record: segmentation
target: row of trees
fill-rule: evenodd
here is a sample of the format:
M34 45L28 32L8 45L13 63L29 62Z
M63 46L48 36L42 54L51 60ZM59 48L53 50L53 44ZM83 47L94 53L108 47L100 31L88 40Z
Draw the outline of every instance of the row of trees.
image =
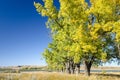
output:
M65 71L68 73L79 73L80 71L80 65L83 64L85 65L85 74L89 76L91 67L93 64L98 65L104 62L110 61L114 58L120 59L119 58L120 54L120 0L90 0L90 2L86 2L85 0L59 0L60 6L55 6L54 1L55 0L43 0L44 4L37 3L35 2L34 4L38 12L39 13L43 16L47 16L48 18L46 25L51 31L52 38L52 42L48 45L48 47L44 52L43 54L47 63L49 67L53 69L57 69Z

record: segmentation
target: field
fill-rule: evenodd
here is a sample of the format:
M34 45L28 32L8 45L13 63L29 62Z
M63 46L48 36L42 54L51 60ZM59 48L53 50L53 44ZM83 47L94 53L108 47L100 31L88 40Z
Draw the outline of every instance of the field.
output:
M82 73L78 75L72 74L72 75L59 72L24 72L20 73L0 73L0 80L120 80L120 73L91 73L93 74L89 77L87 77Z

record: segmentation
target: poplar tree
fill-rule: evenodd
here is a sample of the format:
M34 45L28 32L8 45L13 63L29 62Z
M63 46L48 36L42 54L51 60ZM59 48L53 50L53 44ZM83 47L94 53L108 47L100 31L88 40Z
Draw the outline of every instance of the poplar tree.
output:
M85 74L90 77L90 71L92 64L101 64L102 62L106 62L114 58L120 58L119 56L120 52L120 7L120 1L118 0L90 0L90 4L84 0L59 0L60 5L60 9L57 9L55 5L53 0L43 0L44 4L37 3L35 2L34 4L38 12L39 13L43 16L47 16L48 20L46 24L47 28L51 29L52 41L48 47L43 54L49 66L53 68L58 69L66 70L66 72L70 73L74 73L75 69L78 74L80 70L80 63L84 64L85 66Z

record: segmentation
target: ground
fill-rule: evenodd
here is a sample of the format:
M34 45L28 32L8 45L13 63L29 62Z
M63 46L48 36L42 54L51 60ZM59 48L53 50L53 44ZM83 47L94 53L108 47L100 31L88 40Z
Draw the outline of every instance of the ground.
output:
M70 75L71 74L67 74L60 72L47 72L41 71L39 72L28 72L14 73L0 73L0 80L120 80L120 72L116 73L118 72L114 73L92 73L90 77L87 77L82 73L78 75L74 74Z

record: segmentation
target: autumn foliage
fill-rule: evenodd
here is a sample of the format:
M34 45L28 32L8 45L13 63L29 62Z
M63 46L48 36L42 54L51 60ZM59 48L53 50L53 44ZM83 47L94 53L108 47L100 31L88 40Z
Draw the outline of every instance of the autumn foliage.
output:
M114 58L120 58L119 56L120 50L120 6L120 0L91 0L88 2L84 0L59 0L60 7L59 9L54 5L54 1L57 1L55 0L43 0L44 4L43 5L39 3L35 2L34 5L39 13L43 16L47 16L48 17L48 21L46 23L47 28L51 29L52 41L48 46L48 47L44 52L43 54L49 67L53 69L57 69L65 71L69 73L79 73L80 65L80 64L84 64L85 66L85 73L86 75L90 75L90 70L92 65L94 64L98 65L102 63L102 62L106 62L111 60Z

